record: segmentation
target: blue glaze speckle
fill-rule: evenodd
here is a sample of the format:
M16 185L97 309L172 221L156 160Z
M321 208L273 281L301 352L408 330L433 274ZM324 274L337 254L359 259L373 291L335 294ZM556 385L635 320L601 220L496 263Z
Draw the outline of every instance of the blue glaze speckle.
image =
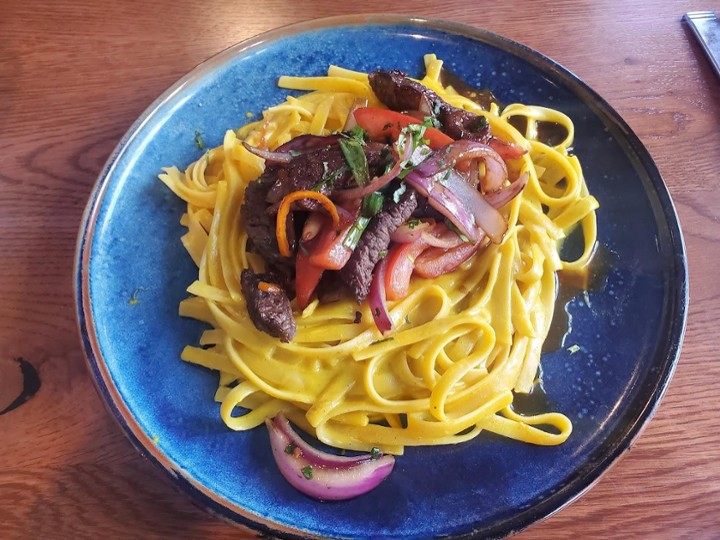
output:
M127 135L105 169L88 208L87 222L79 242L77 280L78 314L91 369L114 414L143 453L168 470L196 501L218 514L265 531L288 536L395 538L507 534L551 513L586 489L628 445L655 408L672 374L684 328L687 282L682 240L672 205L656 168L634 135L606 104L568 72L532 51L493 35L451 24L394 19L381 24L321 24L314 29L289 28L270 37L226 52L194 72L152 106ZM298 493L281 477L274 464L265 429L238 434L225 428L213 399L216 375L178 360L183 345L197 342L203 325L177 316L177 306L197 271L180 243L182 203L156 178L162 166L189 164L201 154L193 142L198 129L209 146L221 144L224 132L246 123L246 113L258 114L290 93L275 86L280 74L319 75L332 63L365 72L377 68L400 68L416 76L422 72L422 55L434 51L451 69L472 85L490 88L503 103L517 101L554 107L568 114L576 124L575 152L580 156L590 190L599 199L599 241L618 257L603 290L567 306L574 322L570 341L580 347L573 355L564 348L543 358L544 385L553 407L571 417L575 430L565 446L547 448L530 446L487 435L463 445L435 448L409 448L388 480L367 496L343 503L319 503Z

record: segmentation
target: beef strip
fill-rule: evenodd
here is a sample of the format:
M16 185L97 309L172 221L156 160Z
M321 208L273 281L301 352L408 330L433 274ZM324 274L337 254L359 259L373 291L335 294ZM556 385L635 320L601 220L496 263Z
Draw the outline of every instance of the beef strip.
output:
M267 205L266 197L276 180L277 174L274 169L269 169L255 181L249 183L245 191L244 200L241 210L241 214L250 243L249 250L261 256L271 268L289 264L288 260L280 255L275 232L275 218L266 212Z
M241 286L245 297L250 318L257 329L279 339L284 342L290 342L295 335L297 329L288 297L286 292L279 284L279 279L275 274L269 273L257 274L246 268L241 274ZM268 291L264 291L259 288L261 281L271 285Z
M386 204L382 211L371 220L346 265L339 271L341 279L349 288L360 304L368 294L375 265L382 257L382 253L388 249L390 242L390 235L403 223L408 219L417 206L417 195L413 189L408 189L400 198L397 204L391 201Z
M309 190L321 183L327 171L332 172L344 170L331 185L323 185L319 191L327 196L334 189L340 189L355 187L355 182L338 143L306 152L293 159L283 167L273 169L272 173L277 177L267 196L267 201L273 205L277 204L286 195L294 191ZM389 146L370 142L364 148L371 177L381 175L391 159L391 151ZM313 200L301 200L296 202L294 208L301 210L314 210L318 208L318 202Z
M387 71L383 70L378 70L369 74L370 85L379 100L392 110L399 111L420 111L430 116L434 115L442 126L442 131L454 139L467 139L486 143L490 137L490 128L484 117L452 106L443 100L438 95L419 83L410 79L406 74L398 70Z
M258 179L247 186L241 211L250 243L249 250L260 255L273 270L287 276L293 266L292 261L280 255L275 232L276 213L280 200L291 191L311 189L321 181L326 170L335 172L346 166L346 162L336 138L329 138L331 144L302 153L285 165L276 164L269 166ZM382 175L392 156L389 146L370 142L364 147L371 176ZM348 168L334 183L334 188L355 187L355 183ZM310 211L319 209L319 202L309 199L303 199L294 203L293 209ZM294 240L294 228L289 218L288 231L288 239ZM328 187L321 190L327 195L332 190Z

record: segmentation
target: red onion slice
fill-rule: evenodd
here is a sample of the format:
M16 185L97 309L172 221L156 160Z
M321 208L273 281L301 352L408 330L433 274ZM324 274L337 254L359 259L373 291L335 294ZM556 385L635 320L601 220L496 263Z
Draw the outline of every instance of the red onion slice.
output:
M386 257L378 262L374 270L368 299L374 321L381 333L384 334L392 329L392 321L388 313L386 303L385 276L388 262Z
M422 253L415 261L414 273L423 278L435 278L450 272L457 268L463 263L472 257L480 247L480 241L475 245L463 243L451 249L447 250L440 248L431 248Z
M281 412L274 418L265 421L268 428L273 455L281 473L291 485L306 495L322 500L346 500L366 493L373 489L388 476L394 467L395 461L393 456L381 455L376 458L370 455L351 457L338 456L317 450L304 441L292 428Z
M242 144L251 153L268 161L275 163L289 163L293 157L289 151L274 151L264 150L250 145L243 140Z
M502 141L503 140L493 137L488 141L488 145L504 160L512 159L516 159L528 152L523 148L515 143Z
M429 203L449 220L474 244L478 239L477 225L475 219L465 201L449 188L437 181L432 177L421 176L416 169L408 174L405 178L406 182L416 189L419 193L427 198ZM474 192L477 197L483 196L463 180L466 186Z
M457 198L465 203L474 219L474 222L486 233L493 243L500 243L507 229L507 222L502 214L487 201L480 192L468 183L460 174L452 169L445 180L445 187L454 194Z
M501 156L488 145L469 140L459 140L435 151L432 155L414 170L424 176L431 176L456 166L462 167L463 164L469 161L483 160L486 167L486 172L480 183L484 192L493 191L501 187L507 177L507 168Z
M412 227L407 223L403 224L391 234L391 241L398 243L410 243L417 240L432 227L431 223L422 221L417 223L417 221Z
M507 186L491 193L486 193L485 198L494 208L499 209L503 207L513 199L521 192L528 182L529 176L526 171L524 174Z

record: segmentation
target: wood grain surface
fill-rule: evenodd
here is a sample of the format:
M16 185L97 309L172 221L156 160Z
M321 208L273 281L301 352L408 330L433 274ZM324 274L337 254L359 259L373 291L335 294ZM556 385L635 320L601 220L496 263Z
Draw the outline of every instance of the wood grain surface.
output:
M516 7L514 2L431 1L346 3L333 0L306 2L275 0L264 2L117 1L113 2L4 0L0 17L0 387L0 411L11 405L22 379L20 357L38 373L40 384L33 396L0 415L0 538L249 538L254 536L200 511L166 481L163 475L136 453L102 405L85 366L76 327L72 287L75 243L83 208L104 161L132 122L165 88L208 56L255 34L300 20L356 12L395 12L448 19L482 27L524 43L557 60L591 85L625 118L651 152L674 198L684 231L691 278L691 300L686 337L678 369L659 410L633 448L580 500L520 534L518 538L720 538L720 393L715 387L720 379L717 317L720 312L720 174L720 81L680 20L685 11L713 8L712 3L659 0L535 1Z

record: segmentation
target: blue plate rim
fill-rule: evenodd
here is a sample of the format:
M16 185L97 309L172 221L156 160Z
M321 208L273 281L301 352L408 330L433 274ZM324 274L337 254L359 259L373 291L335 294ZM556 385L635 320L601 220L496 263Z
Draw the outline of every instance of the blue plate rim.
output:
M515 533L558 512L588 491L632 445L654 414L668 387L677 365L686 327L689 298L689 282L685 245L676 209L656 164L638 137L610 104L571 71L548 57L521 43L480 28L447 20L401 15L370 14L366 15L344 15L303 21L270 30L226 48L195 67L152 102L125 133L107 160L94 186L82 217L77 241L73 274L77 324L87 365L102 400L135 448L147 459L167 474L177 487L205 510L232 523L265 533L280 534L286 538L320 538L310 532L288 527L257 515L229 502L184 473L181 467L166 456L137 423L116 387L103 359L93 320L89 290L89 259L97 218L109 181L119 160L134 138L159 109L190 85L232 59L284 37L333 27L367 25L379 26L406 25L464 36L499 48L509 54L518 56L565 83L578 97L590 105L618 127L647 175L659 202L671 242L670 253L676 279L668 291L667 304L673 315L666 317L668 324L664 349L658 356L663 362L655 383L641 409L619 437L607 437L614 441L599 460L591 464L586 474L577 476L549 497L514 516L489 528L471 530L448 538L502 537Z

